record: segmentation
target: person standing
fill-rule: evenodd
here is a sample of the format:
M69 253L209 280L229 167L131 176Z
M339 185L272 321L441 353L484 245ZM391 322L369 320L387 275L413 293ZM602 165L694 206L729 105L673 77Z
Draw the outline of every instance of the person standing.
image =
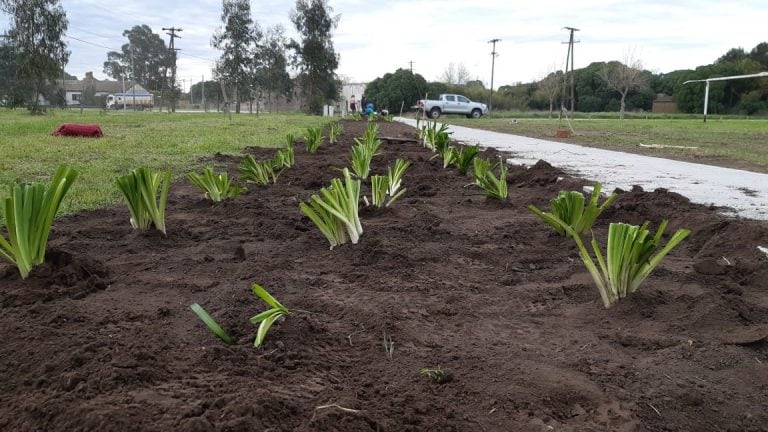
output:
M360 111L363 113L365 113L365 109L366 111L368 101L365 95L364 94L361 96L360 103Z
M350 112L355 113L357 110L355 95L351 95L350 99L349 100L349 106Z

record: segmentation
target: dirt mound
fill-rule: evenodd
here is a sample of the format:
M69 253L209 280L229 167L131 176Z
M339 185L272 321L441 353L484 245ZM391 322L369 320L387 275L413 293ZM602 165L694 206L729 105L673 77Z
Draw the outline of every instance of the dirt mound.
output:
M665 190L623 192L596 224L593 235L603 243L609 222L670 221L670 230L689 227L693 234L669 255L639 290L610 309L605 309L572 241L560 237L524 207L532 203L544 209L559 190L579 190L590 182L569 177L543 161L531 167L510 167L508 202L489 201L468 177L446 168L419 144L388 142L373 161L373 173L382 175L399 157L413 162L402 181L407 193L389 209L360 209L364 231L358 245L330 246L298 206L347 167L353 138L362 134L368 122L343 122L345 131L337 145L325 142L317 153L309 156L299 142L296 146L296 167L283 172L276 186L254 186L236 200L213 205L188 183L173 184L167 211L168 235L132 232L124 206L77 214L56 221L47 262L23 282L12 267L0 262L0 323L5 341L0 347L0 429L17 431L124 430L423 431L492 431L607 430L616 431L765 430L768 347L768 259L755 246L768 246L768 226L763 222L727 218ZM252 282L261 284L292 311L272 327L262 349L252 348L256 328L247 320L266 307L250 290ZM230 347L220 342L188 308L193 302L202 305L237 342ZM396 123L380 123L381 136L415 138L415 129ZM420 369L439 366L454 378L442 385L421 374ZM211 158L235 174L240 157L213 154ZM247 148L258 159L272 158L275 150ZM496 161L500 153L486 149L482 155ZM385 339L395 345L388 354Z

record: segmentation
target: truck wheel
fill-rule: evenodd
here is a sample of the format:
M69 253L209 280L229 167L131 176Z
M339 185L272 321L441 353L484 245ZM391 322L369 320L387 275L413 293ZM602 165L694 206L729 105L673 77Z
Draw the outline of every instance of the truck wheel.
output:
M471 117L476 119L481 117L482 113L481 114L481 110L477 109L474 109L471 114Z
M438 108L436 107L431 109L429 114L431 119L437 119L439 118L441 114L441 110Z

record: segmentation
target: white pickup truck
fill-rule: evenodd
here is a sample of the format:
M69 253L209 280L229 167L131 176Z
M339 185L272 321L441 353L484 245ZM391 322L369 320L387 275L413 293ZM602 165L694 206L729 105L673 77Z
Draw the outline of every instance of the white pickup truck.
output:
M488 113L488 107L484 104L470 101L469 99L461 95L453 94L440 94L437 100L418 100L418 110L427 113L430 118L435 119L439 118L443 114L459 114L464 115L468 118L478 118Z

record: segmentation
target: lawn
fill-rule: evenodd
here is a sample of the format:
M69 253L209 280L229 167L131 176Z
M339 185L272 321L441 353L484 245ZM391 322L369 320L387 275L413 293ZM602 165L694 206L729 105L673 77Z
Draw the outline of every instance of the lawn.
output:
M139 166L172 169L175 179L202 165L202 158L208 158L217 153L237 155L247 146L270 147L282 146L287 132L301 137L306 128L320 125L327 121L320 117L274 114L260 116L246 115L233 116L231 123L223 113L115 113L55 111L42 117L31 116L24 110L15 111L1 110L0 115L0 183L0 197L6 193L5 185L16 179L48 181L58 165L64 163L72 165L80 172L80 176L62 205L62 213L70 213L83 209L89 209L116 202L119 198L119 192L114 182L115 177ZM99 123L105 135L102 139L53 137L49 134L61 123Z
M616 119L598 119L578 118L570 121L575 133L573 137L564 141L588 146L620 151L743 169L764 173L768 172L768 120L720 119L714 116L706 124L699 119L668 119L651 117L647 119L636 118L620 121ZM456 116L444 116L439 120L451 124L544 139L553 139L559 124L558 119L534 118L495 118L467 119ZM562 127L567 128L567 124L563 122Z

